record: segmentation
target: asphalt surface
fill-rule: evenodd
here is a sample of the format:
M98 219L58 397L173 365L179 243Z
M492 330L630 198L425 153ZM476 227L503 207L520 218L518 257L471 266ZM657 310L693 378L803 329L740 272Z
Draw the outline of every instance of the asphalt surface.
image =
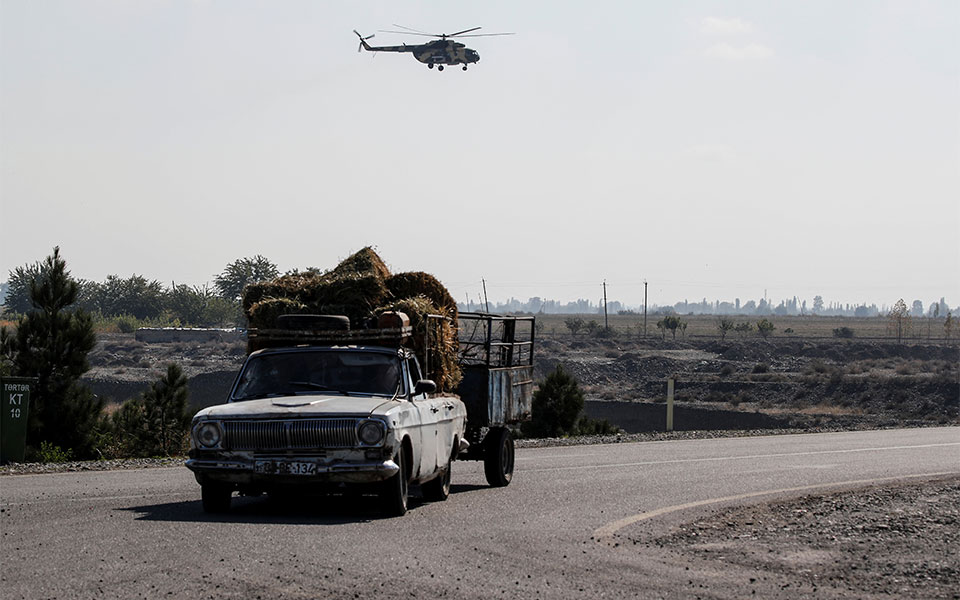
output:
M3 598L126 598L149 597L242 598L477 598L690 597L684 564L624 541L658 534L716 508L900 480L960 473L960 428L956 427L518 449L514 482L508 488L487 488L480 463L454 463L452 496L445 502L426 503L414 498L410 512L402 518L380 518L374 497L313 498L293 504L261 498L235 498L231 514L212 516L202 513L198 486L187 468L172 468L0 477L0 527L2 531L0 577ZM703 597L738 597L738 587L720 577L700 587Z

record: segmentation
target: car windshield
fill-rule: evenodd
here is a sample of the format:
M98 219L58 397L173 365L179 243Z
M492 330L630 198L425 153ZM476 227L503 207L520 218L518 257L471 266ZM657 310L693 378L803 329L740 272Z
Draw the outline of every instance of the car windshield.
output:
M399 358L385 353L346 351L298 351L266 354L249 358L244 367L231 400L238 401L273 396L326 393L395 396L401 389L401 371Z

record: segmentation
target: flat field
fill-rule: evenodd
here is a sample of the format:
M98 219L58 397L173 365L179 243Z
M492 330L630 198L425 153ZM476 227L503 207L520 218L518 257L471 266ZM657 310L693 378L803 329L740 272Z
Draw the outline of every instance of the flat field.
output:
M755 326L751 333L741 334L731 331L726 335L728 339L759 337L756 331L756 323L764 317L775 325L771 338L833 338L835 329L846 327L853 330L854 338L896 340L896 331L888 317L791 316L765 316L731 315L726 317L735 323L750 322ZM570 337L571 333L565 323L568 319L581 318L586 324L594 320L599 328L604 326L604 318L602 314L536 314L537 319L542 325L540 335ZM912 318L907 321L905 339L914 341L945 340L945 318ZM721 338L718 326L719 317L714 315L678 315L682 321L689 325L684 333L677 332L677 340L684 337ZM609 326L616 335L643 337L643 315L619 315L609 315ZM655 324L664 316L647 314L647 337L662 337ZM960 326L954 328L953 339L960 337ZM668 340L672 337L669 331L665 333ZM586 335L586 327L578 335Z

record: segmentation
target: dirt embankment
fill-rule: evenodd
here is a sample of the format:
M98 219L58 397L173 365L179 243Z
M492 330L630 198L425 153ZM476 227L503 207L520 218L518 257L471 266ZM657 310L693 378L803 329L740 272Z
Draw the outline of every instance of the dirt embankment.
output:
M688 568L687 589L692 597L833 598L900 598L957 599L960 595L960 479L954 477L921 483L913 482L820 495L807 496L798 499L723 510L677 528L671 533L651 540L631 539L640 551L668 552Z
M204 342L147 343L136 341L134 334L100 334L94 351L89 355L91 368L83 379L95 393L114 404L139 395L153 382L162 376L167 364L173 362L181 366L189 380L190 401L193 407L198 408L224 402L238 370L245 356L245 342Z
M538 342L535 378L543 379L558 363L575 376L587 394L587 415L607 419L631 433L664 430L666 378L676 379L675 430L864 428L959 423L960 416L960 347L948 345L913 345L860 341L805 341L801 339L688 341L584 338L545 338ZM189 378L191 403L197 408L223 402L245 355L244 342L172 343L141 343L131 334L103 334L90 357L92 369L84 378L96 393L117 403L138 395L160 376L168 362L180 363Z
M589 416L606 418L630 431L662 430L667 377L676 379L675 428L720 429L753 427L818 428L851 428L960 423L960 347L948 345L898 345L894 343L855 341L807 341L795 339L707 341L577 339L543 339L538 346L537 377L543 377L558 364L574 375L585 389Z

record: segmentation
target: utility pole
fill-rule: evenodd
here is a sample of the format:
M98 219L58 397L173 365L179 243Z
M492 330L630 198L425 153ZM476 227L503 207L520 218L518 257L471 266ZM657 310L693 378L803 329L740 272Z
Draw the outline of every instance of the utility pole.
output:
M608 319L607 302L606 283L604 279L603 284L604 311L605 323L605 331L609 331Z
M488 313L490 312L489 305L485 283L485 279L482 279L483 290L484 300L486 308L486 312Z
M647 287L648 285L647 280L644 280L644 339L647 335Z

